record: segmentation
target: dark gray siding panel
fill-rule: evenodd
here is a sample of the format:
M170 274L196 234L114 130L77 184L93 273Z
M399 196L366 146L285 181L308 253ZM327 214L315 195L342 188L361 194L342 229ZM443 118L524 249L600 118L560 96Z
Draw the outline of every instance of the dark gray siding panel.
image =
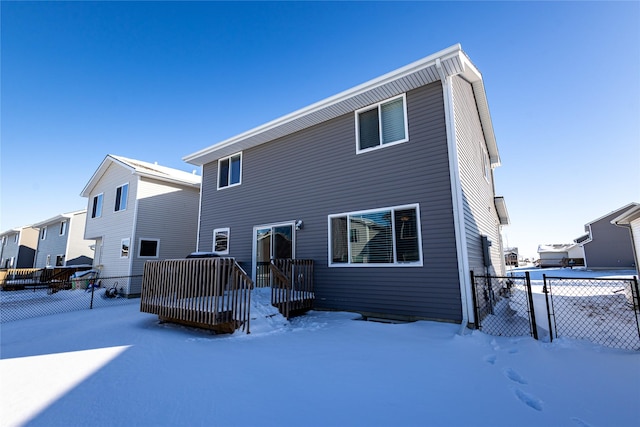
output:
M477 274L485 274L481 236L486 235L492 243L490 250L492 265L491 274L505 275L499 222L494 199L493 175L489 168L489 180L485 178L483 163L483 156L488 164L488 158L486 144L472 87L468 82L459 77L453 77L454 110L460 180L462 189L463 209L469 267Z
M242 185L216 191L217 161L203 167L203 191L199 250L211 250L213 228L230 227L230 252L250 273L251 267L253 226L295 220L304 220L304 228L296 233L296 257L315 260L316 306L321 308L457 321L461 319L460 297L452 209L442 89L440 82L411 91L407 95L409 142L356 156L354 114L348 114L243 152ZM328 268L327 263L328 231L328 215L419 202L421 218L424 267L374 267Z

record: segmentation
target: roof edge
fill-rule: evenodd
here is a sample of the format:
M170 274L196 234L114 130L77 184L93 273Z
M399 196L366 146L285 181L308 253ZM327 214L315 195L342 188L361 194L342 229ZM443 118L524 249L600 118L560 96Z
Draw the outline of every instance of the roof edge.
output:
M254 128L222 141L183 157L182 161L199 166L204 165L198 159L242 140L262 133L295 120L332 105L400 78L417 70L435 64L436 59L444 60L461 55L465 58L464 64L480 76L480 74L462 50L461 44L458 43L393 71L346 90L288 114L280 117Z

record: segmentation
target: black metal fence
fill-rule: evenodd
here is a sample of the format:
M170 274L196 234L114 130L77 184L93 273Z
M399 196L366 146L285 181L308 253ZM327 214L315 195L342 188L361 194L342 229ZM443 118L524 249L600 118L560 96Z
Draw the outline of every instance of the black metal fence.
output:
M543 291L547 297L547 306L549 327L551 331L551 339L559 337L567 337L586 340L609 347L640 350L640 322L638 281L636 277L630 279L574 278L551 277L543 275Z
M640 296L637 277L615 279L550 277L543 275L543 281L532 281L528 273L523 276L500 277L492 276L478 276L471 273L475 314L475 327L491 335L512 336L531 336L537 339L547 339L552 342L554 338L563 337L587 340L597 344L616 348L640 350Z
M475 312L476 328L491 335L506 336L524 336L528 335L538 339L538 332L536 323L532 292L528 272L523 276L502 277L494 276L478 276L471 272L471 278L474 289L473 293Z
M2 289L0 293L0 323L67 312L127 304L139 304L139 299L126 298L123 294L124 284L128 283L130 287L139 288L142 282L142 275L138 276L101 277L94 279L71 279L67 281L53 281L49 282L33 281L25 281L17 284L14 280L1 283Z

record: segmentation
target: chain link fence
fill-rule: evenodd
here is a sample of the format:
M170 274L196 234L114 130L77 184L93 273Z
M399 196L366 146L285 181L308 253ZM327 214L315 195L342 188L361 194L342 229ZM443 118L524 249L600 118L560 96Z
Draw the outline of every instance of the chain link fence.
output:
M587 340L605 346L626 349L640 350L640 322L638 284L637 278L627 279L566 278L544 276L543 292L547 295L548 319L552 337L567 337Z
M4 323L29 318L51 315L60 313L129 304L139 304L139 298L126 298L123 293L127 284L133 288L141 286L143 275L135 276L107 277L71 279L63 281L55 281L45 282L25 279L18 281L14 279L1 282L2 290L0 294L0 323Z
M476 324L476 328L491 335L502 336L532 336L537 339L538 335L533 307L533 303L529 275L508 277L486 276L476 276L472 271L471 276L474 287L474 300Z

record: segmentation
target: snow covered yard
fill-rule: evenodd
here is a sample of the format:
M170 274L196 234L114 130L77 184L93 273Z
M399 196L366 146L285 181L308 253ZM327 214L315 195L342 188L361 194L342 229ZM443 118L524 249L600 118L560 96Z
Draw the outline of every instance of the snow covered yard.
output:
M606 348L584 342L560 339L548 344L528 338L493 337L477 331L458 336L459 325L430 322L387 324L359 321L350 313L313 312L288 322L269 307L259 304L264 295L254 297L252 334L214 335L204 331L168 324L159 324L155 315L140 313L137 304L81 311L12 322L1 325L0 396L0 422L2 426L131 426L285 426L289 425L334 426L637 426L637 407L640 379L640 353Z

